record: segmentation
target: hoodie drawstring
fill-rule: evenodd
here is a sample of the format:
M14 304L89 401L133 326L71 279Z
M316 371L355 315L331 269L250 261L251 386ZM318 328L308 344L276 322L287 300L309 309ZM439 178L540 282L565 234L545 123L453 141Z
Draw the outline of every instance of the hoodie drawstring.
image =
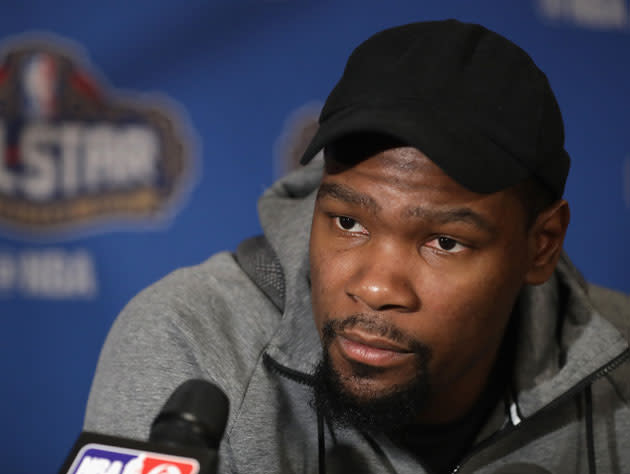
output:
M592 393L592 386L589 384L584 392L585 410L586 438L587 436L587 449L589 470L589 474L596 474L596 467L595 456L594 441L593 418Z
M318 443L318 470L319 474L326 474L325 455L325 443L324 422L324 418L322 414L320 409L318 407L317 412L317 421Z

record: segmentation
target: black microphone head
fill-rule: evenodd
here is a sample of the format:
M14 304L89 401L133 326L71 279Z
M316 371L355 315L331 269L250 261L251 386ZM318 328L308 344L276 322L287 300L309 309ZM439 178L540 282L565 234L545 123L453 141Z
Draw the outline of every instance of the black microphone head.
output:
M178 446L192 446L209 448L214 450L218 449L227 422L229 410L229 400L221 389L208 381L199 379L192 379L183 383L173 392L152 424L149 440L153 442Z

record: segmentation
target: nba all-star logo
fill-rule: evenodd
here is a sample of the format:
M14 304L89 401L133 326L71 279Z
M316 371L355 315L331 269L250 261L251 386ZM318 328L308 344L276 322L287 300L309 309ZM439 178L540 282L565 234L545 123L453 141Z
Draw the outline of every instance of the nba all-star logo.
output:
M189 184L192 161L188 136L182 135L182 123L164 103L148 102L118 95L104 86L81 56L61 41L22 39L5 47L0 57L0 228L44 236L78 228L104 228L113 223L140 224L150 222L172 210L174 202Z

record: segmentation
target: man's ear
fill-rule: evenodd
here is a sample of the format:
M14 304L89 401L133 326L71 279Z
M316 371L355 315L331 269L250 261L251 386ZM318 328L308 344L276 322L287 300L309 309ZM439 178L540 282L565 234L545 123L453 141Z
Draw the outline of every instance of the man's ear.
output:
M533 285L542 284L551 277L561 253L566 232L570 219L570 212L568 203L564 200L559 200L539 214L529 231L529 269L525 278L526 283Z

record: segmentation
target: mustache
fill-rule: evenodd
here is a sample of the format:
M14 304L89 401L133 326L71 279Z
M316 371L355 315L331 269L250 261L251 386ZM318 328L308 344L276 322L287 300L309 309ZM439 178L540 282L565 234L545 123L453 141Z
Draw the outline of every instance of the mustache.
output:
M335 336L347 330L357 328L368 334L375 335L392 341L407 348L413 352L426 354L429 349L426 344L406 334L390 322L372 314L366 313L357 313L342 319L328 319L322 328L322 339L325 347L329 346Z

